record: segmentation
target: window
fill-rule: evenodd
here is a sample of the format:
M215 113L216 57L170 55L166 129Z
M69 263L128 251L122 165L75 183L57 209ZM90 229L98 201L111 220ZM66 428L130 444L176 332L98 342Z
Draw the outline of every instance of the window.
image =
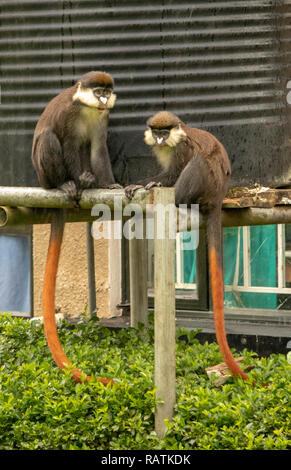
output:
M11 312L23 316L32 316L32 291L31 282L32 278L31 273L31 229L20 228L16 230L1 230L0 235L0 312Z
M291 288L286 285L286 267L288 251L286 251L286 225L268 225L266 226L260 226L233 228L224 229L224 253L225 303L227 307L263 308L264 309L282 309L288 302L291 292Z
M223 233L225 300L225 307L229 308L262 309L291 309L291 225L267 225L265 226L252 226L224 228ZM176 284L177 294L184 292L184 297L199 299L198 290L196 250L183 250L184 238L188 236L189 232L177 234L176 245Z
M204 230L200 230L199 237L199 243L197 249L195 248L196 244L196 236L195 232L182 232L177 234L176 239L176 267L175 271L176 303L177 310L208 310L208 294L207 290L208 282L207 266L206 243ZM148 240L148 283L150 300L148 305L153 306L152 298L154 294L153 290L154 278L154 245L153 240Z

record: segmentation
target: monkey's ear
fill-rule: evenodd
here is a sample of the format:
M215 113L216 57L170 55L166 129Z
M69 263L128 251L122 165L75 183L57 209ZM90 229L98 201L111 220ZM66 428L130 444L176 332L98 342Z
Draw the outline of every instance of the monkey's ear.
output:
M145 132L144 133L144 140L147 145L152 146L155 144L155 139L153 137L151 128L147 128Z

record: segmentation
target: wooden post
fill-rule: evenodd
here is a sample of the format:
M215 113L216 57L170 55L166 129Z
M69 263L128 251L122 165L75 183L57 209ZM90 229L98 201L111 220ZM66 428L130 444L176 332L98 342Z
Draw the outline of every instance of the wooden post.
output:
M163 238L158 238L161 221L155 209L154 217L155 223L154 246L154 262L155 272L154 276L155 298L154 316L155 338L155 375L156 399L162 399L164 403L158 403L156 407L155 418L155 429L159 438L163 438L166 430L165 419L172 419L175 402L176 390L176 381L175 340L175 239L169 237L170 228L169 220L169 216L165 218L165 234ZM174 188L154 188L154 200L155 208L157 204L165 206L175 203L175 192Z
M130 323L131 327L136 328L138 327L138 323L142 323L148 327L148 307L147 284L147 241L145 237L145 230L143 230L144 236L143 240L134 238L129 241L129 256L130 278Z
M121 256L122 232L122 222L117 220L105 222L107 225L107 230L112 233L116 230L120 236L117 237L111 236L109 240L109 254L108 258L109 274L109 318L120 316L122 315L122 311L117 307L122 301L122 260Z
M96 316L96 287L95 270L94 247L94 241L92 235L92 222L86 222L86 230L87 252L87 259L88 279L88 283L89 305L89 313L91 317Z

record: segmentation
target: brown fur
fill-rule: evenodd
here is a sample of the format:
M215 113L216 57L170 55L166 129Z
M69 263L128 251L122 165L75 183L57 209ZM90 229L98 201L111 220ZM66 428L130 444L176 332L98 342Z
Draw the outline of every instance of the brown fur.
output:
M162 172L155 177L140 181L137 185L132 185L126 188L126 194L131 197L135 190L142 185L149 188L156 184L175 187L176 205L194 203L199 204L199 208L206 220L208 244L210 278L217 340L222 354L226 363L235 377L239 375L244 379L248 379L247 375L239 368L233 357L228 345L224 325L224 292L221 262L221 206L228 187L231 171L229 159L226 150L216 137L206 131L189 127L181 121L178 117L171 113L163 111L150 118L147 123L151 130L164 128L181 129L180 135L177 133L177 142L171 153L169 165L164 165ZM153 151L159 157L159 147L156 143L152 145ZM152 141L147 134L146 140ZM162 144L167 146L167 140Z
M40 117L35 129L32 150L32 160L41 186L45 188L59 188L67 192L72 199L78 199L83 189L93 187L107 187L114 184L114 180L106 143L108 119L108 112L106 105L102 102L99 110L99 100L91 92L94 87L108 87L113 88L113 80L111 76L103 72L90 72L82 77L74 86L67 89L51 100ZM64 212L61 210L56 212L51 225L51 234L48 251L44 283L43 304L44 327L49 348L57 365L61 368L70 368L71 364L63 350L58 335L55 320L55 291L56 279L64 229ZM78 99L73 99L77 90L85 90L85 98L92 95L92 99L88 105ZM82 372L74 368L71 376L77 381L88 380L90 376L84 376ZM105 386L114 382L112 380L98 377Z
M40 185L46 189L59 187L71 180L71 186L75 188L76 195L84 189L92 187L106 187L114 183L114 179L107 147L107 131L109 115L109 111L101 102L99 107L90 107L77 100L72 100L80 85L85 90L100 86L113 86L113 80L111 76L102 72L90 72L82 77L75 85L63 91L49 102L39 119L35 129L32 148L32 162L36 171ZM92 122L91 128L86 124L84 129L84 120L87 116L88 123Z
M169 112L165 111L162 111L148 119L147 124L150 127L161 128L165 128L171 126L173 127L178 125L180 121L178 117Z

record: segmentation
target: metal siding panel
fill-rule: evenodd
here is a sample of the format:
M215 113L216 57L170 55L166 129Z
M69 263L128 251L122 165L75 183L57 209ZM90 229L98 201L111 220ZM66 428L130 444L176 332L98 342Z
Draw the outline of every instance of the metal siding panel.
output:
M223 140L230 154L233 170L233 184L244 184L259 181L269 184L278 181L283 183L290 166L290 150L285 145L288 113L286 101L286 81L290 79L291 1L262 0L254 1L150 1L142 5L138 0L82 1L21 1L12 0L0 2L0 44L1 72L0 143L2 150L15 147L13 142L21 137L22 145L17 147L17 155L6 155L15 162L10 164L11 184L31 184L35 179L28 161L33 130L38 118L47 102L62 89L70 85L81 75L89 70L104 69L114 75L118 98L117 105L110 115L110 147L113 161L125 169L127 158L149 155L149 149L141 142L146 118L160 109L171 109L189 124L206 128ZM2 172L0 183L6 184L7 176Z

